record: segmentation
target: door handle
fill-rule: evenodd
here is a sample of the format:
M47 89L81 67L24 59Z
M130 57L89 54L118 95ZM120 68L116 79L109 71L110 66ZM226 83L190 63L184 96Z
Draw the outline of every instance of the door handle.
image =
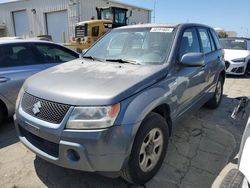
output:
M4 83L10 80L9 78L4 77L0 77L0 83Z

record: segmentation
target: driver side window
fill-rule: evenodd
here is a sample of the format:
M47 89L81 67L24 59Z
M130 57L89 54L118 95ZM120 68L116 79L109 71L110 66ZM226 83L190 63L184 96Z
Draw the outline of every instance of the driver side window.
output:
M196 28L190 28L185 30L182 37L180 46L179 51L179 59L181 59L184 54L194 52L201 52L198 38L197 33L195 29Z

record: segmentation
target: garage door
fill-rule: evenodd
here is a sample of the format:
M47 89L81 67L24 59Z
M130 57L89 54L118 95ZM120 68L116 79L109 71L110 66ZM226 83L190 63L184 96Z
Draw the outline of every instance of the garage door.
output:
M24 11L17 11L13 12L13 18L15 34L17 36L24 36L29 34L28 19L27 13L26 10L22 10Z
M67 11L60 11L56 12L46 13L47 29L47 33L52 36L52 40L55 42L60 43L66 42L68 38L68 26L67 19L68 21Z

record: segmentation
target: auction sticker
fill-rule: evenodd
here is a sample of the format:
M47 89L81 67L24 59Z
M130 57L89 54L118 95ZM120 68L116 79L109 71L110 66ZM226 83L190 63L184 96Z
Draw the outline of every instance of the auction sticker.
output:
M174 28L153 28L149 31L152 32L158 32L167 33L171 33L172 32Z

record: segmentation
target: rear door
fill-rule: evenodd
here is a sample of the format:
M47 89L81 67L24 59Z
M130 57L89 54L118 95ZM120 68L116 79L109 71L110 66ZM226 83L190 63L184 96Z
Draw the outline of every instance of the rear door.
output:
M19 43L15 44L11 44L1 45L0 48L0 95L4 96L4 97L14 105L18 94L21 87L26 78L46 68L42 63L38 61L35 55L32 51L31 47L29 43Z
M198 31L201 44L202 52L204 53L206 66L205 67L207 73L206 76L206 82L204 82L204 90L206 91L210 89L213 85L215 81L215 76L218 69L217 68L218 64L219 66L219 61L221 60L222 56L221 52L217 50L217 47L214 40L212 35L209 29L200 27L199 29L198 27Z

